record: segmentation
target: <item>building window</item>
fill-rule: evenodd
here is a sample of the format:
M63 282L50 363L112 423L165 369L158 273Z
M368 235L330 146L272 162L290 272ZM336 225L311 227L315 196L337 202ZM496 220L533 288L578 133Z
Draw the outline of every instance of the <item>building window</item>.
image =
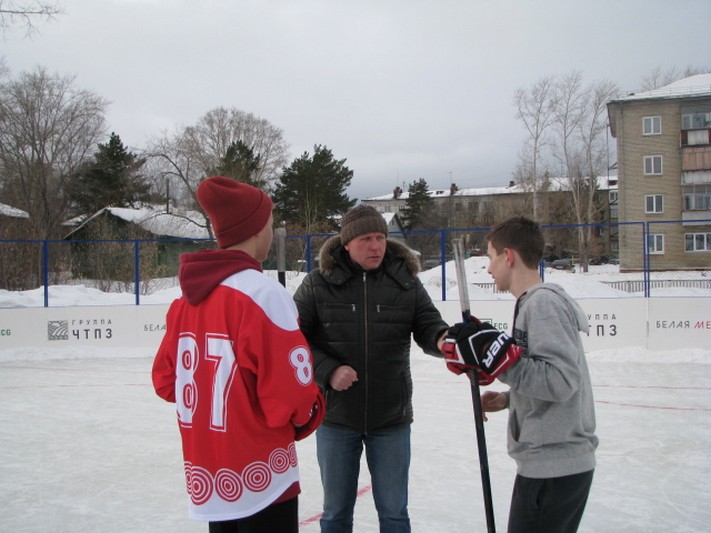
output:
M663 195L646 195L645 198L645 213L663 213Z
M703 111L699 111L695 112L682 114L681 118L682 122L682 130L701 129L711 128L711 112Z
M705 146L711 144L711 129L702 129L698 130L682 130L680 139L682 147L691 146Z
M662 175L662 155L655 155L653 156L644 156L644 175Z
M690 233L685 235L685 252L711 252L711 233Z
M618 191L609 191L610 217L612 219L618 219L618 205L619 207L618 198Z
M647 250L649 254L664 254L664 234L649 234L647 237Z
M684 210L687 211L711 211L711 186L701 186L697 185L692 187L683 187L682 192L683 192Z
M652 117L643 117L643 135L661 135L661 116L654 116Z

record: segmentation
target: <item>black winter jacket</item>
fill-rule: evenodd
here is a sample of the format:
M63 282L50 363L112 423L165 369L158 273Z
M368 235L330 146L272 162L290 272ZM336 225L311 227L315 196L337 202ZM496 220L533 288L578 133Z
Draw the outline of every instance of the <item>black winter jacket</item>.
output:
M442 319L418 277L419 261L407 247L389 239L381 268L367 272L351 261L348 253L340 243L340 238L336 236L326 241L320 251L320 268L309 273L293 296L299 311L301 329L310 345L314 357L316 382L325 393L327 408L324 424L365 432L413 422L410 359L411 335L419 346L430 355L441 356L436 344L438 338L448 326ZM345 391L334 391L329 384L331 375L340 365L349 365L357 371L358 381Z

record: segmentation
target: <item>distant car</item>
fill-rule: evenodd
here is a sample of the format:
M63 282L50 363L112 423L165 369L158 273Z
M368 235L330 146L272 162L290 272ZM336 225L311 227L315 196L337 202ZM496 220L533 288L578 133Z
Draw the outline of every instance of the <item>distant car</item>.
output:
M434 268L440 266L440 260L436 259L426 259L422 264L423 269L426 270Z
M619 265L619 257L615 256L610 256L608 262L610 264Z
M590 258L589 261L589 265L602 265L607 264L611 261L609 261L609 257L605 255L601 255L599 256L595 256Z
M573 267L571 259L557 259L550 263L551 267L558 270L572 270Z
M552 267L552 263L556 260L560 259L560 257L554 254L549 254L543 257L544 268L548 268Z

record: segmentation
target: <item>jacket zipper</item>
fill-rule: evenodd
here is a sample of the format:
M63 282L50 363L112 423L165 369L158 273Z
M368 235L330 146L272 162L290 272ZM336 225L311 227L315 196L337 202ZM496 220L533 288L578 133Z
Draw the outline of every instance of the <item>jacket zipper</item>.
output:
M368 375L369 344L368 333L368 312L367 277L367 273L363 271L363 303L364 325L364 338L365 342L364 349L364 392L365 396L364 407L364 433L367 433L368 421L368 403L369 391L368 382L369 384Z

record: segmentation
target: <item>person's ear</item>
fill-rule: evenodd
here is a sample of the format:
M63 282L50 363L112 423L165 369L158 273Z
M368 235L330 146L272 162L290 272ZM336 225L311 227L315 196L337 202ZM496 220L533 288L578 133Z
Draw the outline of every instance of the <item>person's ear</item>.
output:
M515 262L515 252L513 249L509 248L504 248L503 252L506 256L506 262L509 267L513 266Z

